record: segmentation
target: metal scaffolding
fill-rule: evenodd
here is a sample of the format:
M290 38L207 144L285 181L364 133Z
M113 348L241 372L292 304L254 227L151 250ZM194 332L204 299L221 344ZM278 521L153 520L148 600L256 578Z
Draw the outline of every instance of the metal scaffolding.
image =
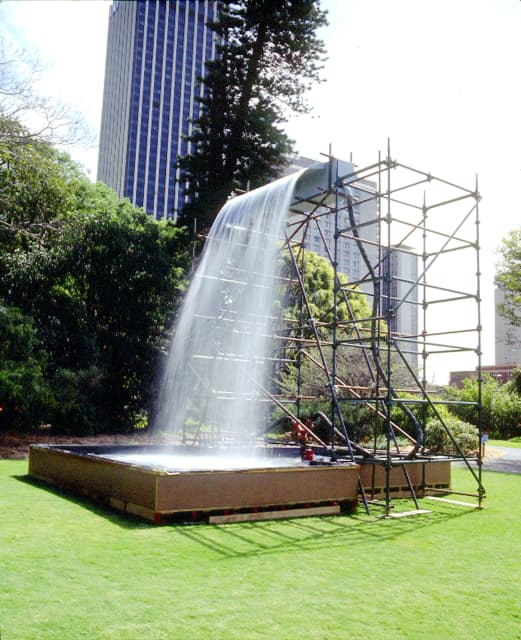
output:
M308 433L308 438L325 446L333 460L352 460L361 465L360 494L367 510L373 505L383 507L386 517L392 513L393 497L409 495L418 511L417 486L422 488L421 494L439 498L456 492L445 486L417 479L427 463L458 461L468 469L477 483L476 493L471 493L480 508L485 494L482 483L480 258L478 185L468 189L392 159L389 143L386 158L379 154L376 163L341 174L346 165L330 155L328 183L292 203L284 246L291 269L286 284L298 306L296 317L286 318L277 332L278 359L272 389L260 389L261 394ZM477 362L479 393L478 403L462 403L441 396L428 382L429 373L443 357L470 354ZM305 281L314 265L309 254L311 238L321 246L314 249L327 258L334 275L334 293L328 313L318 312ZM470 404L480 417L475 453L469 456L450 429L449 407L453 404ZM432 454L424 444L427 419L434 420L451 444L451 452ZM281 372L287 371L288 361L293 368L295 384L290 392L280 384ZM351 277L340 265L341 252L351 252L351 263L360 267ZM362 412L366 417L362 437L359 428L353 429L353 415ZM375 214L359 218L360 207L369 207ZM312 390L306 388L304 369L313 377ZM403 491L396 493L397 477L403 477ZM309 408L320 403L320 410L309 416ZM401 318L413 319L405 328Z

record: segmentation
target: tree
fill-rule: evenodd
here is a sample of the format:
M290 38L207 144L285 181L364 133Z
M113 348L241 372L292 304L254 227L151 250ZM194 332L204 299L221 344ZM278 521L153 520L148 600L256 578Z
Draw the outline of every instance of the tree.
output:
M333 316L335 281L335 272L329 260L308 249L305 254L305 264L300 266L303 284L309 304L311 316L321 323L333 321ZM356 317L370 317L370 310L363 295L355 292L347 296L349 303L349 308L343 296L338 293L337 304L337 320L343 320L350 319L352 313ZM283 303L286 317L297 319L301 303L301 287L293 280L293 284L286 293ZM282 264L281 272L283 277L292 278L294 273L294 267L288 251L284 251L281 256ZM342 273L338 274L340 284L347 285L347 279Z
M500 384L492 376L485 374L481 390L482 416L482 429L494 438L507 439L515 436L519 436L521 428L521 398L509 384ZM462 389L448 387L448 396L450 400L455 400L469 404L454 404L449 407L451 413L468 423L479 426L479 412L477 404L479 397L479 385L476 378L468 378L464 380Z
M254 188L278 174L292 148L292 143L279 126L284 121L288 111L308 112L304 94L313 82L320 81L320 71L324 58L324 45L315 33L318 28L327 24L326 15L320 8L318 0L224 0L220 5L219 19L209 25L219 40L217 57L208 63L203 85L203 97L199 99L201 112L194 124L194 132L187 140L192 143L192 152L179 160L188 201L182 212L182 220L189 223L197 218L199 228L209 226L219 210L234 189Z
M511 379L508 384L511 391L521 397L521 367L516 367L511 374Z
M349 283L344 274L338 272L336 304L336 314L334 308L335 292L335 271L329 260L309 250L305 254L305 260L299 266L307 303L303 304L301 289L294 276L294 268L289 252L283 252L281 273L291 284L283 297L277 301L278 310L286 320L300 328L297 344L286 341L285 363L279 369L275 377L279 388L274 391L291 396L308 396L307 400L299 402L298 412L302 415L310 415L318 411L331 416L331 394L326 376L322 369L324 360L331 375L333 371L333 358L337 380L352 388L347 390L341 383L336 390L336 396L342 407L343 419L352 440L362 442L373 436L375 432L383 433L384 421L364 404L348 402L355 397L370 397L377 375L376 353L381 349L386 363L387 349L385 338L385 323L381 324L382 336L369 341L372 311L366 296L350 287L342 288ZM393 388L410 388L413 376L395 351L390 354ZM392 420L403 425L412 433L417 429L415 412L395 405ZM299 354L296 346L301 339L309 341ZM336 315L336 348L333 347L333 321ZM315 344L315 330L321 342L320 348ZM407 397L405 393L396 391L396 396ZM310 317L314 320L313 327L309 321Z
M504 303L498 306L498 311L514 325L521 326L521 228L510 232L508 236L503 239L499 252L500 260L496 277L496 282L503 290L505 294L505 299Z
M85 179L72 183L72 213L59 221L47 242L32 243L24 249L3 254L1 263L0 294L9 304L18 306L24 315L33 317L37 338L45 347L47 360L44 372L52 394L44 418L58 430L85 433L127 430L144 415L154 396L154 377L165 341L165 335L188 260L188 251L183 231L170 222L156 223L144 211L137 209L101 184L95 185Z
M54 144L74 144L80 142L92 144L93 136L88 132L82 115L69 105L55 98L42 95L37 90L38 81L44 67L24 50L15 49L0 38L0 116L13 127L8 128L4 126L0 133L0 141L7 139L16 144L24 144L38 140ZM23 123L25 127L19 127L17 123Z
M296 395L299 386L302 394L316 397L316 401L312 402L312 409L329 410L328 404L329 392L325 383L326 379L320 369L322 354L330 371L332 366L333 350L330 345L332 338L332 324L334 317L335 271L327 259L311 251L305 251L305 265L300 265L302 281L308 305L303 305L301 288L294 278L294 267L288 251L283 251L281 257L282 263L281 276L291 283L288 289L281 290L281 295L276 303L278 313L282 313L286 322L298 324L301 328L298 338L304 338L313 341L315 336L309 322L309 315L313 318L320 339L323 343L321 350L316 346L308 345L304 350L308 356L299 357L291 341L287 346L285 357L287 361L277 375L280 390L291 395ZM366 364L360 350L337 349L335 356L337 376L348 384L361 385L369 384L370 380ZM345 298L341 293L337 293L336 321L368 318L371 313L364 296L360 293L351 291ZM337 328L337 341L355 337L353 325L348 328ZM338 273L340 284L346 284L346 277ZM367 329L367 321L361 321L358 328Z
M0 240L2 252L25 247L32 242L45 242L49 235L59 222L71 214L75 205L74 193L77 185L84 178L76 165L67 154L58 151L47 143L35 138L19 123L0 116ZM26 142L19 145L19 139L27 136Z

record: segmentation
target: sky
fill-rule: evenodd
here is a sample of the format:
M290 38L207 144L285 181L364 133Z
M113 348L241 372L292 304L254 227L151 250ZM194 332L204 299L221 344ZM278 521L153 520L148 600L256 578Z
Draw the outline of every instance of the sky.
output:
M494 364L494 318L493 285L498 246L510 230L521 227L521 84L518 79L521 65L521 0L322 0L321 7L328 10L329 25L319 32L329 52L322 83L313 87L308 96L313 113L289 119L286 129L301 154L318 159L331 148L337 158L352 158L360 168L377 161L379 150L386 154L388 138L393 159L472 189L478 175L480 192L483 350L483 364ZM27 51L47 66L38 86L42 93L59 97L83 113L96 138L99 132L103 86L109 0L5 0L0 3L0 33L4 39ZM96 178L97 150L95 145L89 149L70 148L71 155L82 164L92 179ZM449 369L474 368L475 360L458 359L433 374L433 382L444 383Z

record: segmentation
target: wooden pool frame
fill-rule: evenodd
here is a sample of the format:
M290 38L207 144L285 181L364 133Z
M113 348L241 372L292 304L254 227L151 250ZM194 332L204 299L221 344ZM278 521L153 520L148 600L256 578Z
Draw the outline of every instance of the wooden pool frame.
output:
M384 499L387 490L396 498L410 498L410 492L403 466L399 463L390 470L388 490L385 467L381 465L349 463L257 468L233 470L183 471L166 471L143 467L134 463L117 461L102 456L117 453L165 453L164 448L153 446L106 445L102 446L74 445L31 445L29 457L29 477L157 523L173 518L192 519L202 517L216 518L226 515L229 522L237 521L241 512L264 512L265 518L272 517L335 513L353 509L357 504L361 485L369 498ZM451 462L446 460L420 462L406 467L409 479L417 497L424 497L429 490L449 490L451 482ZM198 447L183 447L165 450L188 455L216 452ZM269 456L298 455L298 450L267 448L263 451Z
M147 468L102 457L112 452L158 452L157 447L142 447L116 446L92 447L81 445L31 445L29 459L29 476L35 479L135 515L159 523L173 516L237 512L243 510L287 509L289 518L291 509L324 505L336 506L336 513L346 506L353 507L357 500L358 490L359 466L352 463L333 465L314 465L216 471L166 471Z

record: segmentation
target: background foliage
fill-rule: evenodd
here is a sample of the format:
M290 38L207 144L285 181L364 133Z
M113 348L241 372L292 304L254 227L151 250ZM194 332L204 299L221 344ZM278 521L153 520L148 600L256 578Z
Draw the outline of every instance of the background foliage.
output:
M521 326L521 229L511 231L503 241L499 250L499 262L496 277L496 283L503 289L505 296L504 304L499 305L499 311L514 325Z
M515 375L513 383L500 384L491 376L485 374L482 386L482 419L483 431L488 433L492 438L507 439L521 435L521 396L517 388L518 374ZM468 378L464 381L462 390L452 387L447 390L449 399L472 403L468 405L451 405L451 412L464 421L477 426L479 422L479 414L476 404L479 399L479 388L477 379Z
M5 338L0 373L0 428L33 428L46 422L59 431L80 434L129 429L145 416L154 395L154 378L175 301L183 285L185 269L189 260L186 237L183 231L169 222L157 223L104 186L91 184L70 159L43 142L30 140L22 145L7 137L0 144L0 271L1 331Z

